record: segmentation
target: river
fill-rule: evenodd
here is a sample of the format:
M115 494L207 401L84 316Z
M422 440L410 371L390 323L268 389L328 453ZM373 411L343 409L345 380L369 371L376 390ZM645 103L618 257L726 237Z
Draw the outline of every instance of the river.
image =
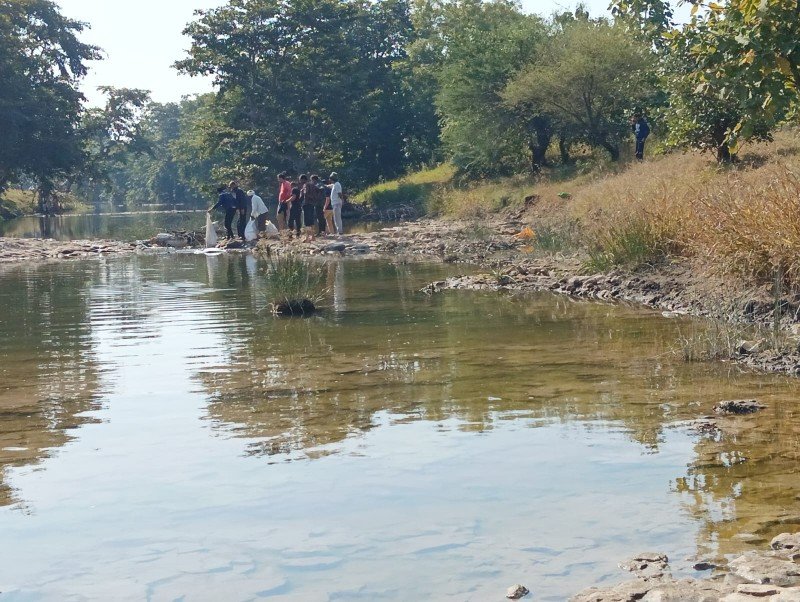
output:
M685 364L668 350L689 322L622 305L574 302L548 294L512 297L480 292L451 292L430 296L417 292L424 284L453 272L453 266L330 259L324 312L309 319L277 319L263 313L266 291L253 256L206 256L182 253L0 267L0 588L2 600L500 600L509 584L525 583L539 600L562 600L587 585L623 580L616 563L644 549L668 552L674 573L692 575L694 558L714 559L756 546L800 523L797 485L798 386L792 379L744 372L726 364ZM726 435L701 436L686 424L723 398L756 397L769 407Z

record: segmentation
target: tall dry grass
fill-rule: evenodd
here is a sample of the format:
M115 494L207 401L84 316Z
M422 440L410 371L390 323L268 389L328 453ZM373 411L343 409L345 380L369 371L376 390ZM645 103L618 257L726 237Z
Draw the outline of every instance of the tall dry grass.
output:
M800 285L800 139L795 131L781 132L774 143L759 146L739 164L721 168L707 156L694 153L674 154L632 166L624 172L598 178L575 189L568 207L558 209L566 219L577 221L580 241L598 268L647 262L669 255L705 258L709 266L721 272L738 274L759 282L770 282L779 272L788 286ZM555 204L550 204L551 220Z

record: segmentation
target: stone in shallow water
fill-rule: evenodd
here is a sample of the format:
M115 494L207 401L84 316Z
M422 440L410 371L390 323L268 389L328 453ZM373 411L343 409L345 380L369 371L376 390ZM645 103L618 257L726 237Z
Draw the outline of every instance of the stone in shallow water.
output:
M739 400L727 400L721 401L713 407L716 413L735 414L739 415L754 413L765 407L756 400L754 399L741 399Z
M516 584L510 587L509 587L506 594L506 598L511 599L519 599L527 595L529 591L526 587L520 584Z
M770 545L773 550L792 552L800 551L800 533L782 533L773 538Z

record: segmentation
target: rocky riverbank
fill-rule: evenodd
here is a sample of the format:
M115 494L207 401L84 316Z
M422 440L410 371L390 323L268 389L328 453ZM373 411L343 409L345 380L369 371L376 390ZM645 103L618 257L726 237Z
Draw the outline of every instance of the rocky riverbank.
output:
M800 533L785 533L773 538L769 551L750 551L732 560L722 567L702 562L695 565L696 571L711 571L711 577L703 579L674 579L670 573L668 556L661 553L641 553L619 565L620 569L633 573L637 578L609 587L590 587L572 597L570 602L755 602L759 601L780 602L800 602Z
M117 241L103 240L88 240L58 241L51 239L33 239L0 237L0 263L87 258L107 255L129 253L135 251L137 247L135 244Z

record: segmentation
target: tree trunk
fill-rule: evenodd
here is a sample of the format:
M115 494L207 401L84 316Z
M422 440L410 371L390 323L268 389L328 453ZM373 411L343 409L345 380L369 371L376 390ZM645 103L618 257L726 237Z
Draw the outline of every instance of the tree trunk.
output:
M726 143L723 143L717 146L716 157L718 162L724 164L731 163L733 159L730 149Z
M615 162L619 160L620 156L620 151L618 146L614 144L605 137L600 143L603 148L609 152L611 160Z
M538 174L542 167L546 166L546 153L552 137L552 131L547 120L541 117L536 117L532 123L532 135L529 140L528 145L531 155L531 173Z

